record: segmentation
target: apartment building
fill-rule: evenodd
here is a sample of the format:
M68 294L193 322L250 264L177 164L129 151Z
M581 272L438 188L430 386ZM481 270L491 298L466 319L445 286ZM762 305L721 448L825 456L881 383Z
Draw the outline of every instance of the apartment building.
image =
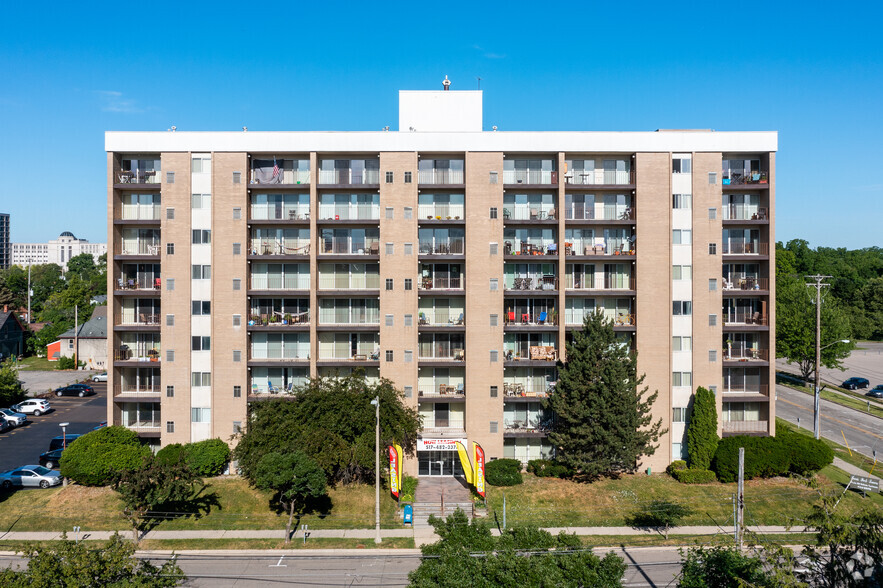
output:
M11 262L10 226L10 215L6 213L0 213L0 269L6 269L10 266Z
M718 396L721 434L773 434L774 258L775 132L656 131L652 132L512 132L482 131L482 92L400 92L400 132L110 132L106 133L111 308L109 419L161 445L217 437L227 439L245 423L248 403L285 394L311 377L340 375L363 368L368 378L390 378L425 419L416 459L406 460L405 470L422 475L452 475L458 468L453 442L479 441L489 457L532 459L552 453L544 433L553 417L542 413L541 401L553 391L566 341L588 313L601 308L624 343L636 349L646 385L660 393L653 410L669 430L645 465L657 470L686 454L685 431L695 387L709 386Z
M91 243L85 239L79 239L71 232L65 231L56 239L51 240L46 243L13 243L11 247L12 257L12 264L21 266L54 263L67 270L67 263L71 258L81 254L87 253L93 256L94 260L98 262L99 257L107 252L107 243Z

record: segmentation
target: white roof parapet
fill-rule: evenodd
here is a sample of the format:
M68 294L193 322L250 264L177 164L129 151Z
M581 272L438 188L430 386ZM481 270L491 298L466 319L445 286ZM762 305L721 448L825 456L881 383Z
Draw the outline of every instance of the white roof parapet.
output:
M109 131L105 133L105 148L107 152L138 153L183 152L243 152L266 153L329 152L505 152L516 153L565 152L580 153L699 152L757 153L777 151L778 132L774 131L745 131L731 132L709 131L608 132L410 132L406 130L395 132L374 131L336 132L235 131L211 132L186 131L132 132Z

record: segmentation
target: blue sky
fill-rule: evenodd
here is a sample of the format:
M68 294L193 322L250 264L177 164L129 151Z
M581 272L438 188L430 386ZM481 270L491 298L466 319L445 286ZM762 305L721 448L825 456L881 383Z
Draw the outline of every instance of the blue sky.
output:
M176 3L6 3L0 23L0 212L12 213L12 241L45 241L66 230L93 241L106 241L106 162L103 139L104 130L239 130L245 124L252 130L373 130L396 125L398 89L438 89L445 74L453 81L452 89L475 89L481 76L485 129L497 124L500 130L653 130L659 128L712 128L718 130L778 130L776 240L804 238L814 245L854 248L881 245L883 179L874 175L883 153L883 67L879 28L880 3L771 2L759 4L630 2L529 3L525 2L367 3Z

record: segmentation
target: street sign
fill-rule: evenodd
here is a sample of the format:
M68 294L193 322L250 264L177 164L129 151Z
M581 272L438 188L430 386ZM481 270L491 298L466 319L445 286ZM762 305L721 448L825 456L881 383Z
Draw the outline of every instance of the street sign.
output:
M879 480L867 477L863 477L855 475L852 475L850 480L849 487L855 489L867 492L880 492Z

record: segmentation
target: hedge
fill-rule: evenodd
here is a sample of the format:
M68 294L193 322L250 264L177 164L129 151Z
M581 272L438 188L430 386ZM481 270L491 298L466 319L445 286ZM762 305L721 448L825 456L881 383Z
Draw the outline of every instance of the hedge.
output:
M185 446L179 443L174 443L166 446L159 450L156 455L156 461L161 464L166 465L175 465L184 460L185 453L184 448Z
M143 461L150 453L150 449L141 444L135 432L120 426L109 426L87 433L73 441L62 454L60 461L60 472L62 476L70 478L76 482L87 486L100 486L109 484L125 469L136 469L142 465Z
M738 454L740 446L745 448L745 479L781 476L791 473L806 475L816 472L833 461L833 452L821 441L798 434L785 432L776 437L762 437L740 436L724 438L719 444L712 463L712 468L721 482L734 482L738 475Z
M532 473L538 477L550 477L563 478L567 477L571 474L571 470L565 465L553 460L538 459L528 461L527 468L527 473Z
M511 486L523 483L521 471L521 461L514 459L498 459L487 462L485 466L485 477L488 484L495 486Z
M230 452L228 445L224 441L215 438L193 443L181 444L177 443L168 445L160 450L156 456L158 462L165 464L175 464L183 460L198 476L215 476L221 474L229 460Z
M675 460L666 468L666 472L673 477L676 477L674 472L685 470L687 469L687 465L686 461L682 460Z
M672 476L679 482L686 484L702 484L711 483L716 481L716 476L713 471L700 469L678 469L671 472Z

